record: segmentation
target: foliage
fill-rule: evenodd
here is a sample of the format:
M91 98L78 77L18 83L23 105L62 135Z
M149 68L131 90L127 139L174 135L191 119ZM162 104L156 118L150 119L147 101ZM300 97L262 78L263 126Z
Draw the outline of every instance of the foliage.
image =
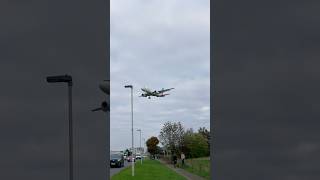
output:
M190 158L205 157L210 155L210 131L203 127L199 128L197 132L194 132L192 128L185 130L180 122L166 122L163 126L160 132L159 138L161 143L165 149L171 153L171 155L175 154L179 157L182 152L185 154L186 158Z
M208 130L204 127L200 128L199 127L198 133L202 135L205 139L207 142L209 148L210 150L210 140L211 136L210 135L210 131Z
M163 126L160 132L159 138L162 145L173 154L174 153L180 153L183 145L184 128L180 122L166 122Z
M128 155L126 156L131 156L132 152L128 149L127 148L124 152L124 154Z
M159 143L159 141L157 137L152 137L148 139L146 143L148 151L151 155L155 155L158 151L158 146L157 146Z
M163 149L161 147L157 146L156 145L156 150L155 154L158 154L163 155Z
M191 158L204 157L209 155L210 153L208 146L207 141L200 133L189 133L184 135L184 152L187 158Z

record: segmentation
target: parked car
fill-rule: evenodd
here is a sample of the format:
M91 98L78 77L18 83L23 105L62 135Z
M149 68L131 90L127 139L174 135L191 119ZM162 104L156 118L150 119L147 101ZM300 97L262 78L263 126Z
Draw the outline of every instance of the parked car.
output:
M124 158L122 154L111 154L110 157L110 167L124 167Z

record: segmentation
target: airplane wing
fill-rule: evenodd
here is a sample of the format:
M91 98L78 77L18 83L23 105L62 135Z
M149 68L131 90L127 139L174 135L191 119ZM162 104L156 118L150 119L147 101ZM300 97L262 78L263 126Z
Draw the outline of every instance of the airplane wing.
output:
M163 93L171 90L175 88L170 88L168 89L163 89L157 92L159 93Z
M98 108L91 110L92 112L99 111L101 110L105 112L110 111L110 107L108 103L105 101L104 101L100 104L102 105Z
M171 95L169 94L161 94L156 97L165 97L167 95Z
M101 106L100 108L98 108L91 110L93 112L102 110Z
M142 91L148 93L149 91L149 90L145 88L141 88Z
M110 94L110 80L104 80L103 82L99 84L99 88L105 93L108 94Z

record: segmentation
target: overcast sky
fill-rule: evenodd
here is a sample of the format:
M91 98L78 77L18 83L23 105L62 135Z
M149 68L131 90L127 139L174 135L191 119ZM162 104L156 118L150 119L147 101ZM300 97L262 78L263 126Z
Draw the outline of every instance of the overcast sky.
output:
M209 42L210 32L210 13L209 0L155 0L151 1L141 0L132 1L122 0L111 0L111 34L110 38L111 54L110 70L111 82L111 111L110 115L111 121L111 150L122 150L131 146L130 90L124 88L124 84L132 84L134 88L134 122L135 146L139 146L139 135L136 129L142 128L142 136L146 139L152 136L158 136L162 125L167 121L180 121L187 128L197 129L204 126L209 129L210 125L210 67L210 46ZM170 91L170 95L163 98L153 98L149 99L140 97L142 87L147 87L157 91L163 88L176 88Z

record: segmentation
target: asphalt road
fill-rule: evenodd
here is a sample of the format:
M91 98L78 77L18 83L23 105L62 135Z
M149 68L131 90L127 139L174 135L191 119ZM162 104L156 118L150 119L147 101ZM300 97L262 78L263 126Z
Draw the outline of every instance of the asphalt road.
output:
M129 162L125 161L124 166L125 167L117 168L116 167L110 168L110 177L112 177L112 176L120 171L125 168L129 166L131 166L131 162Z

